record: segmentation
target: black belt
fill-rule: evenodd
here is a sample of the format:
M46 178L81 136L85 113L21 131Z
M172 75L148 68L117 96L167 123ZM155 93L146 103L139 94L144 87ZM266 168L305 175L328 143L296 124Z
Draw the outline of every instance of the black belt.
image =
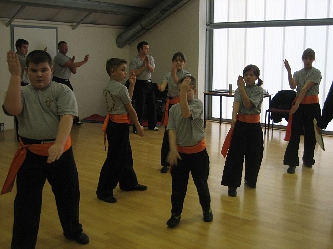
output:
M20 138L24 145L25 144L43 144L55 142L55 139L51 139L39 140L31 139L23 137L20 137Z
M60 82L61 83L65 83L69 82L69 79L64 79L54 76L53 77L53 81Z
M151 83L152 82L151 79L145 80L138 80L137 78L136 83Z

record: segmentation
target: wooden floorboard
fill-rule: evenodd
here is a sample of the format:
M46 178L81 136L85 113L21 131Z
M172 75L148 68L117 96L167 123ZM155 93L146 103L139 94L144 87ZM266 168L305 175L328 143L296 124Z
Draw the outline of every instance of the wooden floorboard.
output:
M238 196L234 198L227 196L227 188L220 185L225 160L220 153L221 147L230 125L207 121L206 133L207 149L210 157L211 167L209 181L214 219L211 223L203 222L197 193L192 180L190 180L181 221L176 229L167 229L166 222L170 215L171 175L160 173L160 151L164 128L157 131L146 130L143 138L131 133L130 137L133 152L134 166L140 183L147 185L149 190L142 192L124 192L116 188L114 194L119 201L113 205L97 200L95 193L100 170L106 156L103 143L102 124L85 123L82 127L74 126L72 131L73 145L79 175L81 195L80 210L80 221L83 225L84 231L90 236L90 244L82 246L67 240L63 236L55 205L54 197L47 182L43 194L43 207L36 249L67 249L84 248L88 249L115 248L153 249L210 248L270 248L274 249L289 248L333 248L333 200L332 196L333 182L333 137L324 136L326 151L322 151L317 145L315 153L316 163L313 168L297 167L295 175L286 174L287 167L281 163L287 143L283 140L285 131L275 130L266 134L264 155L256 190L243 185L238 190ZM15 190L13 192L0 196L0 221L1 227L0 248L10 248ZM6 130L0 137L0 185L4 182L10 162L18 146L13 130ZM303 141L299 152L301 159L303 150Z

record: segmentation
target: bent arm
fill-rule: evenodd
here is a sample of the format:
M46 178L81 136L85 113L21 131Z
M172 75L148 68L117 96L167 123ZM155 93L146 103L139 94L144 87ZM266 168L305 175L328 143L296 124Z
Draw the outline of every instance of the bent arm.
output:
M17 115L21 113L23 108L21 101L21 68L20 63L18 57L13 51L9 51L7 54L7 59L9 72L11 73L10 79L4 103L4 109L11 115Z

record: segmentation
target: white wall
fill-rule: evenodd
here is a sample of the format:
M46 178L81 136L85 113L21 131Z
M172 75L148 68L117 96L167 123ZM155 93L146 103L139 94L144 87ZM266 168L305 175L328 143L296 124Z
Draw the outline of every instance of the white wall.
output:
M161 83L166 72L171 71L172 59L173 54L177 52L182 52L186 55L187 62L184 69L188 70L198 81L198 95L200 99L203 99L204 84L205 58L205 51L206 7L206 0L192 0L176 12L150 30L137 40L130 44L130 59L137 55L136 45L141 41L146 41L149 43L150 53L155 59L156 68L151 81Z
M124 30L111 27L80 25L76 30L72 30L73 25L35 22L14 21L13 24L18 25L54 26L58 28L58 41L64 40L68 43L69 49L68 56L75 56L77 61L82 60L86 54L91 54L88 63L79 68L76 75L71 75L71 80L79 107L79 113L80 119L94 114L105 115L106 111L102 93L103 89L109 78L105 69L105 64L106 60L112 57L116 57L123 58L129 61L137 54L136 46L139 41L144 40L148 42L150 46L150 54L155 58L156 70L152 78L153 82L157 82L161 83L166 72L171 71L171 60L174 53L180 51L186 55L187 59L186 69L191 72L194 77L198 79L198 95L201 100L203 97L204 83L205 47L205 30L206 0L192 0L187 4L149 31L136 41L121 49L116 46L116 36ZM9 80L9 74L6 63L6 53L10 48L10 28L5 26L7 20L0 20L0 94L5 92L7 88ZM5 117L5 129L13 129L13 118L9 117Z
M106 72L105 66L106 60L112 57L118 57L128 59L129 55L129 45L121 49L116 46L115 40L117 36L122 30L115 28L98 26L84 25L79 26L76 30L72 30L72 26L67 24L61 24L34 22L20 22L16 21L12 24L19 25L51 26L58 28L58 41L64 40L68 43L69 51L67 55L71 57L75 55L77 61L82 61L86 53L90 55L89 62L77 69L77 74L71 76L71 80L77 100L79 108L79 113L80 119L94 114L105 115L106 111L102 93L103 89L109 78ZM0 55L0 94L5 92L7 88L9 80L9 74L6 63L6 53L10 48L11 41L10 34L10 27L5 26L6 20L0 20L0 34L1 38ZM5 117L5 129L13 129L13 117Z

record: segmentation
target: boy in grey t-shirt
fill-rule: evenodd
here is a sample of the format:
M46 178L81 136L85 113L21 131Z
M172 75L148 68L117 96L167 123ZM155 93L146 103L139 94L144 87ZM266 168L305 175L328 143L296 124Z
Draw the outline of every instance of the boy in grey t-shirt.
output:
M169 134L170 149L168 159L171 166L172 184L172 188L171 203L172 201L171 217L167 222L168 227L173 227L177 226L180 220L187 188L189 173L191 170L193 180L196 186L203 212L203 218L205 222L212 222L213 216L210 205L211 199L207 181L209 173L209 157L206 149L206 145L204 139L204 133L202 116L203 114L203 105L201 100L197 99L193 99L196 92L196 81L194 77L190 76L179 80L180 88L179 96L181 102L171 107L167 129Z

